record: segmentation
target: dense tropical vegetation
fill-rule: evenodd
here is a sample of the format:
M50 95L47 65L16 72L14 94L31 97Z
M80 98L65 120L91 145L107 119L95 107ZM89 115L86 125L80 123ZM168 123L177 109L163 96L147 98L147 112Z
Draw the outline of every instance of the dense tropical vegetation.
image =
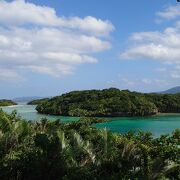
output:
M36 105L44 103L44 102L49 100L49 98L42 98L44 99L39 99L33 100L27 103L29 105Z
M95 117L102 116L100 117L107 116L141 116L152 115L156 114L160 112L171 113L180 113L180 94L148 94L133 92L126 90L121 90L113 88L109 88L111 89L97 90L75 91L68 93L52 98L48 100L39 101L37 108L36 108L39 113L58 115L73 116L97 116Z
M0 106L6 106L17 105L17 103L16 103L11 100L2 99L1 101L0 99Z
M62 179L67 180L89 180L97 179L95 180L134 179L150 180L163 179L180 179L180 130L176 130L172 135L164 135L157 139L153 139L151 134L140 132L136 134L132 132L125 135L115 134L105 130L99 130L91 126L94 123L104 121L103 119L91 118L84 118L76 122L67 123L63 123L59 120L53 121L48 121L45 119L33 122L24 120L16 116L16 111L9 115L0 110L0 179L3 180L58 180Z

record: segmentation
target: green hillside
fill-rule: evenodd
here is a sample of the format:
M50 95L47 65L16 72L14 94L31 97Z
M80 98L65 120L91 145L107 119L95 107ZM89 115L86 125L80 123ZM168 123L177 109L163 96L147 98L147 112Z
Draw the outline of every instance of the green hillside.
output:
M0 99L0 106L6 106L17 105L17 103L16 103L11 100L2 99L1 101Z
M37 110L39 113L56 115L73 116L93 116L100 117L107 116L105 117L112 116L145 116L157 114L158 112L169 113L175 113L180 112L180 94L173 95L151 94L146 94L134 92L131 92L127 90L121 90L113 88L108 89L100 90L95 90L75 91L58 96L42 102L43 103L38 103Z

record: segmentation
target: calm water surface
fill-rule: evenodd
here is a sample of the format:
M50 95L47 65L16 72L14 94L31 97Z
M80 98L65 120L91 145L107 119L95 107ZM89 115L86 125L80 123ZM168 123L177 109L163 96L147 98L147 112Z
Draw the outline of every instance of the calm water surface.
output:
M2 108L5 112L10 113L14 110L17 110L18 114L19 115L23 118L29 120L34 120L32 121L39 120L42 118L48 118L46 119L52 120L61 119L61 121L66 122L75 121L79 119L80 118L74 117L57 116L51 115L45 115L37 113L36 108L35 110L36 106L37 105L27 105L24 103L25 104L21 104L23 103L13 106L2 107Z
M160 115L151 117L137 118L130 118L124 117L114 118L110 118L111 120L110 122L100 123L94 125L98 128L106 128L114 132L123 133L125 133L131 130L139 130L148 131L152 132L155 137L162 135L160 134L165 134L170 133L175 130L175 129L180 128L180 114L162 114ZM55 116L38 114L36 110L35 109L36 106L30 105L20 104L16 106L3 107L2 109L7 112L9 113L13 111L13 110L17 110L18 114L23 118L30 120L39 120L44 117L45 117L52 120L59 119L64 122L75 121L79 119L80 118L75 117Z

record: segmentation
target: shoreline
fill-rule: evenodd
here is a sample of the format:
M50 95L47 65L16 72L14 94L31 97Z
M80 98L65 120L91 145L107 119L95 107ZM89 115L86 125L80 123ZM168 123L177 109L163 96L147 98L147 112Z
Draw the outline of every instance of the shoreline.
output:
M168 116L173 115L180 115L180 111L179 113L159 113L153 116L159 116L170 115Z
M156 114L144 116L111 116L109 115L105 116L107 115L101 116L77 116L63 115L59 115L51 114L39 113L36 109L37 114L42 115L48 116L67 117L72 118L70 117L75 118L75 117L78 118L84 117L89 118L108 118L106 119L115 118L149 118L153 117L166 116L179 116L180 114L180 113L160 113L160 112ZM36 105L28 105L24 103L19 103L16 105L4 106L0 106L0 109L7 108L12 108L27 106L33 106L33 107Z
M83 118L81 117L90 118L109 118L107 119L112 118L148 118L152 117L165 116L174 116L172 115L177 116L175 115L179 116L180 114L180 113L158 113L153 115L143 116L109 116L111 115L104 116L106 115L102 116L78 116L62 115L51 114L39 113L37 110L37 113L41 115L54 116L59 116L68 117L72 117Z

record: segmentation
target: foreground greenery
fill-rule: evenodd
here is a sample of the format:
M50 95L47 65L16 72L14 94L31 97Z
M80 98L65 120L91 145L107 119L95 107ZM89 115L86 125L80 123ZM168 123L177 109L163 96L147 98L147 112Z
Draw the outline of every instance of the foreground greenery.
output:
M11 100L2 99L1 101L0 99L0 106L6 106L17 105L17 103L16 103Z
M47 121L45 118L38 122L34 122L23 120L16 116L16 111L9 115L0 110L0 180L57 180L63 179L66 180L89 180L97 179L95 180L135 179L150 180L157 179L180 179L180 149L178 148L180 144L180 130L176 130L172 135L164 135L157 139L153 139L151 134L140 132L137 135L131 132L125 135L114 134L106 130L99 130L91 126L92 124L103 121L103 119L89 118L83 118L77 122L63 123L59 120L55 121Z
M39 113L48 114L70 116L102 116L143 116L152 115L156 114L160 112L165 113L180 113L180 94L176 94L172 95L168 94L147 94L132 92L125 90L120 91L119 89L111 88L110 89L98 90L75 91L68 93L52 98L48 100L39 101L37 108L36 108Z

